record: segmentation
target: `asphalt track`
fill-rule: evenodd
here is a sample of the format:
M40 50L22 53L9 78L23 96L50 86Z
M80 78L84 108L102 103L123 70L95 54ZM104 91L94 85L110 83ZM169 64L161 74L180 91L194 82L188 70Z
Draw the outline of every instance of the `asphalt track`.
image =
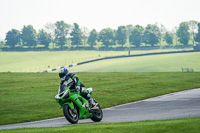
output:
M194 90L189 90L165 95L148 99L136 102L134 102L117 106L104 109L103 110L104 117L101 123L118 122L142 121L145 120L155 120L172 119L179 118L196 117L200 116L200 89L192 89ZM0 129L24 128L35 127L54 127L71 125L64 117L61 117L57 118L38 121L24 123L7 125L0 126ZM86 120L79 120L78 124L83 123L93 123L93 121L89 119L84 119Z

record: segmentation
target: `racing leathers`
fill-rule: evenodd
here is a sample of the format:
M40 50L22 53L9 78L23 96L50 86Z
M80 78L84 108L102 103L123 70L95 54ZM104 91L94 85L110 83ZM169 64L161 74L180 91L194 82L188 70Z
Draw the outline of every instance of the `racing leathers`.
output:
M66 76L68 77L64 79L66 80L61 81L60 84L60 92L64 91L66 87L70 87L69 86L71 87L69 88L71 92L76 92L80 91L81 96L82 96L89 102L91 110L95 105L95 103L93 99L88 92L85 87L81 82L77 75L73 74L74 73L70 73Z

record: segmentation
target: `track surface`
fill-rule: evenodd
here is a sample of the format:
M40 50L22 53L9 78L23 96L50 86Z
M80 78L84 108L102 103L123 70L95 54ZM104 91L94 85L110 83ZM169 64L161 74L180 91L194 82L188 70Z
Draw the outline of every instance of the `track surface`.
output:
M153 120L169 119L180 118L195 117L200 116L200 89L192 89L194 90L189 90L165 95L140 101L121 105L109 108L103 109L104 117L102 121L101 120L102 123L113 122L127 122L132 121ZM70 123L63 117L59 117L61 118L50 119L32 122L23 123L0 126L0 129L24 128L31 127L53 127L70 125ZM90 119L86 119L84 120L79 120L79 123L93 123Z

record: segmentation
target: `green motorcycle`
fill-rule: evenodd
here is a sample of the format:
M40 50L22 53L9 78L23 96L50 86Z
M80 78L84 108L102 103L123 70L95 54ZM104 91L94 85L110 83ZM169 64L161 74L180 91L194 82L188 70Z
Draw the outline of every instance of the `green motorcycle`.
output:
M96 104L96 108L91 110L89 106L89 102L83 97L80 95L80 91L70 91L69 87L64 88L59 88L58 94L55 97L56 100L63 109L63 112L65 117L70 123L75 124L77 123L79 119L83 119L90 118L95 122L97 122L101 121L103 117L103 113L100 106L99 105L94 99L94 101ZM92 94L92 88L89 88L85 90L88 91L89 94Z

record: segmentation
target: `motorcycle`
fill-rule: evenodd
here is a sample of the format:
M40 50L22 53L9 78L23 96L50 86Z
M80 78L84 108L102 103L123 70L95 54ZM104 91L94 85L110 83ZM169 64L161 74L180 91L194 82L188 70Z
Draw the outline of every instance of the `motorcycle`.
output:
M63 112L65 117L70 123L75 124L77 123L79 119L83 119L90 118L95 122L99 122L101 121L103 117L103 113L99 104L94 100L94 101L96 104L96 108L91 110L89 106L89 102L83 97L81 96L80 91L73 91L69 89L71 87L60 87L58 93L55 97L56 100L63 109ZM86 90L91 96L92 92L92 88L87 88Z

